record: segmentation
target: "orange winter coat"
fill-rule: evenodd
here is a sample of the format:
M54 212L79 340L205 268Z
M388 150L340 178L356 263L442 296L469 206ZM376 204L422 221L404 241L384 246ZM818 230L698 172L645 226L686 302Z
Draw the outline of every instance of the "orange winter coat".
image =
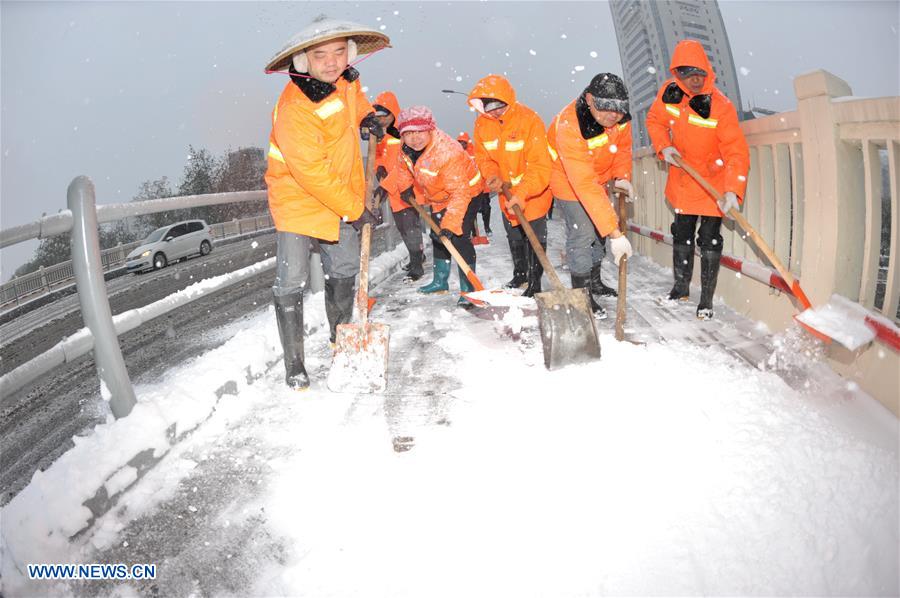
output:
M446 210L441 225L458 235L462 234L463 219L472 198L480 193L482 178L473 161L457 141L439 129L434 129L432 140L415 163L402 150L399 155L400 166L394 172L396 176L394 181L388 182L401 190L407 189L415 182L421 187L424 202L431 205L434 212Z
M392 125L378 144L376 150L376 168L383 165L389 174L399 166L399 153L402 146L402 142L399 135L399 131ZM395 94L389 91L385 91L376 97L374 104L381 105L389 110L396 120L400 112L400 106ZM411 207L400 198L400 191L394 187L386 188L392 212L397 212ZM421 203L421 191L416 185L415 192Z
M530 221L547 215L552 202L552 195L549 188L551 161L547 146L546 130L540 117L531 108L517 102L514 90L506 79L498 75L488 75L477 83L469 95L469 103L480 113L475 122L474 133L475 159L479 170L485 178L496 177L511 185L511 193L520 196L525 202L524 215ZM500 119L484 115L480 98L493 98L505 102L509 107ZM516 218L507 208L505 197L500 193L499 200L501 209L513 227L518 225Z
M654 148L661 160L661 151L668 146L674 146L686 162L693 167L721 193L732 191L743 201L750 162L748 145L738 122L736 109L727 97L714 86L715 74L701 44L694 40L683 40L676 45L670 67L671 71L680 66L700 67L708 73L703 90L694 97L674 78L666 81L649 110L646 121L646 126ZM692 215L723 216L714 199L688 174L678 167L669 167L665 194L676 212Z
M579 201L601 235L606 236L618 227L618 221L605 187L606 183L612 179L632 179L632 135L630 122L621 123L608 129L596 123L582 95L563 109L552 121L548 133L548 144L553 162L550 183L553 196L564 201Z
M272 130L269 140L268 165L265 180L267 185L269 206L276 230L304 235L327 241L339 240L340 219L355 220L361 215L364 207L365 183L359 136L359 123L373 109L361 90L359 79L350 82L342 76L335 83L335 90L319 102L314 102L292 81L287 83L272 114Z

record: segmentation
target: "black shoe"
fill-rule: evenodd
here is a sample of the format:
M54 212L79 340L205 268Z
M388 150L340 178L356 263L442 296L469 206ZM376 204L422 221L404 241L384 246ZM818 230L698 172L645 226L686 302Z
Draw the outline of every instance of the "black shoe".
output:
M510 247L514 268L514 273L513 278L504 285L505 288L523 288L528 282L528 266L525 245L518 243Z
M325 300L326 314L330 330L330 343L336 343L336 329L339 324L349 323L352 318L353 305L355 296L355 277L336 278L330 275L325 282Z
M529 243L526 247L526 251L528 270L528 274L527 279L528 285L523 293L524 297L532 297L537 293L542 292L541 281L543 273L543 267L539 259Z
M690 291L690 283L692 276L694 261L694 251L692 245L673 245L673 268L675 283L672 289L669 293L667 299L671 301L685 301L689 299Z
M590 292L590 274L579 275L573 273L571 276L572 289L584 288L588 290L588 295L591 309L597 319L604 319L607 317L607 313L604 307L598 304L594 298L593 293Z
M712 319L714 314L712 306L713 299L716 286L721 256L721 252L704 249L701 252L701 295L699 304L697 310L697 319L708 320Z
M601 276L601 264L597 263L592 266L590 288L592 293L599 296L604 296L617 297L617 291L603 283Z
M278 331L284 352L285 376L285 382L291 388L298 390L306 389L310 386L309 378L304 366L303 312L302 293L294 293L286 296L275 296L274 301Z
M504 288L521 288L525 286L528 282L527 274L524 272L515 271L512 279L510 279L505 285L504 283Z

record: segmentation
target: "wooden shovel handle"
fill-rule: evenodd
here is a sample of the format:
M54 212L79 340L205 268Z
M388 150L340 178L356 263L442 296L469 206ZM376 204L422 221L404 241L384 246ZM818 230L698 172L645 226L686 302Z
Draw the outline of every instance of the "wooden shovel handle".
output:
M456 262L476 291L483 291L484 287L481 281L459 253L450 240L441 235L441 230L430 215L425 210L413 197L409 203L417 211L420 216L428 225L434 233L441 241Z
M548 276L555 290L564 290L566 289L548 258L545 251L528 220L526 219L522 209L517 205L513 205L512 210L515 216L526 235L535 253ZM510 200L509 187L505 182L501 190L507 201Z
M360 261L359 284L356 301L362 328L366 328L368 317L368 279L372 229L372 225L367 223L363 226L360 243ZM366 184L365 209L371 208L376 182L374 173L375 169L377 142L375 135L370 135L368 142L365 176Z
M775 254L771 248L740 212L731 208L728 213L750 237L786 282L804 309L809 309L812 305L794 277ZM718 202L723 198L713 186L692 167L684 161L681 157L676 155L674 159L678 166L684 170Z
M628 257L624 254L620 259L619 264L617 298L615 330L615 337L617 341L623 341L625 338L624 330L626 318L627 272L627 265ZM627 219L626 198L623 192L614 190L613 185L610 183L610 193L615 193L619 228L620 232L625 233L627 228Z

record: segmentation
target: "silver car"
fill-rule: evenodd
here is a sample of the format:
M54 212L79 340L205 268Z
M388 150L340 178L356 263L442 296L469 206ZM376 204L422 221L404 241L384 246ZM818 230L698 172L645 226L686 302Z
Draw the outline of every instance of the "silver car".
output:
M126 267L129 272L140 273L147 270L164 268L169 263L196 254L207 256L212 250L211 228L203 220L189 220L159 228L152 232L142 243L126 257Z

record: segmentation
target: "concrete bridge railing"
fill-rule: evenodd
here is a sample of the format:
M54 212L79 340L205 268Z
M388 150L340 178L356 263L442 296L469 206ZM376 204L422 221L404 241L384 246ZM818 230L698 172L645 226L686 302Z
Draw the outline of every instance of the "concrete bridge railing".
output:
M890 322L872 345L852 353L833 346L828 353L832 366L885 404L896 414L900 414L899 359L896 331L900 313L900 97L855 99L847 83L821 69L795 78L796 110L741 123L751 150L751 166L743 213L800 281L814 306L827 302L833 294L840 294ZM793 325L792 317L797 311L792 299L764 276L729 275L723 270L716 293L736 310L779 331ZM666 170L650 148L635 153L634 176L638 199L633 208L633 227L667 234L674 215L664 196ZM753 271L764 272L769 265L742 231L729 225L724 231L724 252ZM657 240L636 234L630 235L639 252L671 268L671 249ZM699 282L699 263L693 278Z

